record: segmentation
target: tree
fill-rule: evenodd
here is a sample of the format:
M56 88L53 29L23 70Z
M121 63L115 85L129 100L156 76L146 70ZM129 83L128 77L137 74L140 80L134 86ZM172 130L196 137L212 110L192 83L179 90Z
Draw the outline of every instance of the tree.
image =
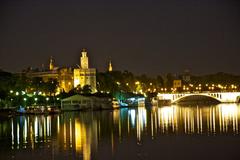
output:
M81 92L81 93L86 94L91 94L92 90L91 91L91 86L90 85L86 85L82 87Z

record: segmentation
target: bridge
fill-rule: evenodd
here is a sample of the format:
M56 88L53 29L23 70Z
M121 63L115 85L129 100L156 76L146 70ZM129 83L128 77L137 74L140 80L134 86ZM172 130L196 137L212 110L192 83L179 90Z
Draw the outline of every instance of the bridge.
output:
M159 101L160 100L168 100L172 103L178 103L182 102L193 101L195 100L205 102L203 101L208 101L212 100L221 103L239 103L240 101L240 92L195 92L191 93L190 92L186 93L166 93L168 94L162 93L158 93L157 97Z

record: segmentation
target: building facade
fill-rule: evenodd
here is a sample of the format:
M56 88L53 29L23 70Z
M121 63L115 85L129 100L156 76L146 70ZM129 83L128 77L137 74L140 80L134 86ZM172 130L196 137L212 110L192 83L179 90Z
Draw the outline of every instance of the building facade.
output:
M87 85L91 86L91 89L94 94L97 91L96 86L96 69L94 68L89 68L88 57L87 58L87 53L85 49L82 49L84 50L80 53L82 54L80 58L80 66L79 68L75 68L73 72L74 78L74 87L80 86L81 88Z
M25 72L25 75L30 78L38 77L42 78L44 82L55 80L57 80L58 84L58 92L64 92L62 91L68 92L72 89L78 86L82 87L86 85L92 86L91 87L91 89L93 93L97 91L96 88L96 69L94 68L89 68L87 53L85 49L83 49L81 53L80 62L79 68L63 67L59 68L54 66L54 61L52 57L50 58L49 67L40 71L29 70Z

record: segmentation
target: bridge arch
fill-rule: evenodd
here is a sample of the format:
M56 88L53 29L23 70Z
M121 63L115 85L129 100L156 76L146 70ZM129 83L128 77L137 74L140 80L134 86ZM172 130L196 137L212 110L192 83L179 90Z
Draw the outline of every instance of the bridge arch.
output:
M191 94L189 95L185 95L180 97L173 100L172 99L172 103L187 103L192 102L197 103L195 102L204 103L221 103L221 96L217 95L208 95L200 94L202 95L196 94Z

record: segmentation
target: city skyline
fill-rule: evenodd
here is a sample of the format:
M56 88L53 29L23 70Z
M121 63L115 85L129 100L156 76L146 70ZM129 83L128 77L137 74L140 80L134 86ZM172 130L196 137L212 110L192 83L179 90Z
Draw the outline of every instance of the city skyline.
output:
M239 3L236 1L210 1L204 0L197 2L186 0L180 2L176 0L164 1L132 1L130 2L126 1L112 2L107 0L102 3L94 0L86 2L82 1L32 1L16 2L13 0L1 2L1 8L0 17L2 25L0 27L0 68L7 71L13 72L17 72L30 66L35 67L41 67L42 63L47 64L50 56L53 56L58 66L75 66L78 62L79 55L82 48L87 48L91 62L90 66L96 67L99 71L104 71L107 69L109 60L111 60L115 70L126 70L138 74L143 74L156 75L166 73L180 73L187 69L196 74L209 74L219 72L224 72L236 74L240 74L240 70L236 67L240 58L239 53L240 49L239 12Z

